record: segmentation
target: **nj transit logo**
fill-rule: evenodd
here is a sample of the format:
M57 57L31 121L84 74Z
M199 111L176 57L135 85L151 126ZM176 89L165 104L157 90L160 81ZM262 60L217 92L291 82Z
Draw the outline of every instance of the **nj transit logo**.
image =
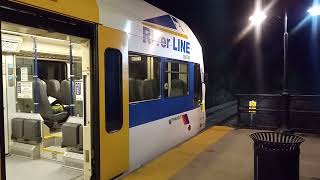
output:
M183 30L177 19L169 15L163 15L165 16L161 16L149 19L144 20L143 25L143 42L151 45L155 45L164 48L171 49L175 51L181 52L189 55L190 53L190 42L187 41L188 37L188 36L183 33L180 32L183 31ZM169 37L164 35L164 33L172 35Z

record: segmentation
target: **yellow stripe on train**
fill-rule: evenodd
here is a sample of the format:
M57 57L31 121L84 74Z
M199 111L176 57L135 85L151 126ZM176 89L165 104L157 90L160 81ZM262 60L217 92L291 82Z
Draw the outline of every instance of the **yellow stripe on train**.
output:
M10 1L19 3L31 6L38 8L43 9L72 17L80 19L87 21L98 23L99 21L99 11L96 0L79 0L75 1L71 0L10 0Z

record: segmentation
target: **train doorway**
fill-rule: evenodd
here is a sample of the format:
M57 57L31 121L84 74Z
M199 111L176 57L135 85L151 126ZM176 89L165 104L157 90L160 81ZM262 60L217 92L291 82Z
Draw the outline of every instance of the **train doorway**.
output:
M4 147L2 152L5 157L6 179L82 179L91 174L86 171L91 168L90 157L86 158L91 152L91 129L89 124L90 120L90 100L91 58L91 44L90 39L48 30L5 21L1 21L1 49L2 69L3 115Z

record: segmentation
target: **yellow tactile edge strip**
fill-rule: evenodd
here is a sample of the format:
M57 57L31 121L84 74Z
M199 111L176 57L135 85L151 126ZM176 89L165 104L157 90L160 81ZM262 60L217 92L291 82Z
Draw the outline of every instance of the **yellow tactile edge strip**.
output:
M158 180L162 180L169 179L175 175L180 170L185 167L198 155L205 150L208 146L216 143L217 142L228 133L233 130L232 128L220 126L215 126L203 132L182 144L162 155L156 159L152 161L143 167L133 172L124 178L126 180L142 180L147 179Z

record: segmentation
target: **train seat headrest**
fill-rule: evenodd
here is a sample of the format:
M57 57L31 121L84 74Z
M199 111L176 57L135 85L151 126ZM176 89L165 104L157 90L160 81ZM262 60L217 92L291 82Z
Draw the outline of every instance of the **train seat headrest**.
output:
M52 79L48 81L47 84L47 95L55 98L59 100L61 99L61 97L60 84L58 80Z

